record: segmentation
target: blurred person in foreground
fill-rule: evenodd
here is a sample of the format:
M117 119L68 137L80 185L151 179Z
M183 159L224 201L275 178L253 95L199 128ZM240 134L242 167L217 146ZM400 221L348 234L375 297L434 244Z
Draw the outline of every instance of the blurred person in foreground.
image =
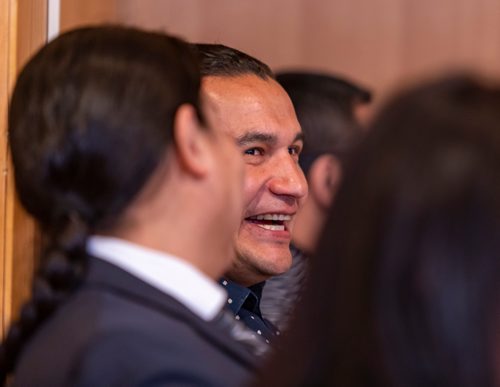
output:
M307 194L307 183L298 163L303 144L303 134L292 104L288 95L275 79L273 73L266 64L236 49L218 44L196 44L201 63L202 83L202 95L208 122L232 137L237 145L244 160L245 175L243 192L244 208L238 229L234 236L234 260L220 282L228 291L227 307L234 315L235 319L243 322L268 344L280 333L275 326L262 316L260 309L260 298L266 280L288 270L291 264L290 242L297 212L302 205Z
M290 331L256 385L261 386L416 386L469 387L500 385L500 330L500 88L488 86L468 76L458 76L435 81L402 94L381 111L356 155L347 167L315 256L311 261L310 283Z
M302 293L307 277L307 259L314 251L333 199L342 177L342 164L365 133L357 116L357 112L361 106L367 105L371 99L371 92L349 80L325 73L307 72L282 72L276 74L276 79L290 96L303 131L305 140L299 162L308 182L309 192L304 204L297 214L295 226L293 230L291 249L293 258L291 269L281 275L270 278L263 290L261 308L263 315L281 329L285 329L295 306Z
M242 206L242 162L232 139L218 129L207 126L200 109L199 97L200 75L197 61L188 44L167 35L121 27L90 27L67 32L40 49L20 73L12 96L9 113L9 144L13 160L16 188L23 206L38 221L48 240L31 299L22 309L19 320L12 325L0 349L0 371L3 379L13 372L13 386L237 386L254 370L253 354L230 337L218 320L227 295L214 280L224 273L232 260L232 236L239 223Z

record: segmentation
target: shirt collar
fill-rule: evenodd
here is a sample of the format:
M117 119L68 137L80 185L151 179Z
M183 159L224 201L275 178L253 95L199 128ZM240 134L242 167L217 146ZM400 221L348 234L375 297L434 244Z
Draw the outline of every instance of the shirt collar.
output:
M195 267L181 258L120 239L116 238L99 236L90 236L86 247L89 254L117 266L152 286L167 294L183 304L195 314L207 321L212 320L221 310L227 298L225 292L216 283Z
M265 282L262 282L247 288L232 281L225 278L222 278L219 282L227 291L228 296L227 301L229 309L236 315L238 315L240 310L243 309L251 311L261 317L260 306L260 299Z

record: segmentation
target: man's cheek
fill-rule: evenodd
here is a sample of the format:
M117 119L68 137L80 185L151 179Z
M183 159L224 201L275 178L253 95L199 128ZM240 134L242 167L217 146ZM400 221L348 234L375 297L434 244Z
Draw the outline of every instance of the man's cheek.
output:
M257 181L253 178L253 176L248 173L248 170L246 170L245 173L243 188L243 201L244 207L247 207L252 201L255 197L257 193L258 189L258 185Z

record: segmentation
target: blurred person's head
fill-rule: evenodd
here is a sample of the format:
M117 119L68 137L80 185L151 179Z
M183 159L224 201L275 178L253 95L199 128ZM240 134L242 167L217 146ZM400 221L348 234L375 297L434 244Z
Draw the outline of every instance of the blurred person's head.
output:
M288 341L260 385L419 386L487 386L500 385L497 371L500 357L498 328L500 321L500 113L500 88L490 88L472 78L454 77L420 87L401 95L382 110L353 161L348 166L325 227L312 268L310 284Z
M246 286L260 282L271 276L283 273L291 266L291 255L289 246L297 212L307 193L307 184L298 163L299 155L303 147L302 132L288 95L276 81L268 66L256 59L233 48L215 44L196 44L201 61L203 102L208 122L231 135L241 151L245 166L244 209L239 230L234 236L235 258L232 268L226 273L229 279Z
M292 237L295 246L308 253L313 253L330 206L341 179L342 173L342 165L345 159L360 139L364 131L356 116L357 107L368 103L371 99L371 92L345 79L330 74L301 71L303 72L284 72L276 74L276 79L287 92L291 99L304 134L304 146L299 162L307 178L309 189L309 194L302 209L298 213Z
M89 235L98 234L119 237L154 249L178 255L214 279L224 273L232 258L232 235L239 223L241 214L242 164L232 140L220 131L205 125L199 102L200 73L196 57L187 43L168 35L112 26L82 28L62 34L39 50L21 71L13 92L9 112L9 144L13 162L16 187L22 205L38 222L47 236L47 249L42 257L43 265L35 283L33 298L23 307L20 320L12 326L0 350L0 365L3 376L12 369L24 343L42 322L77 289L85 273L87 261L85 246Z

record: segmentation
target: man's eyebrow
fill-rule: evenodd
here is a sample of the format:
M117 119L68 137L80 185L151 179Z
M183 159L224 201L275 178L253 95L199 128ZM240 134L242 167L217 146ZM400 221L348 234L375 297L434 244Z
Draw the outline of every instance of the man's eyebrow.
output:
M237 146L243 146L257 142L265 143L271 146L277 143L277 136L273 134L266 133L260 132L247 132L236 139ZM304 141L304 132L298 132L292 142L293 143L300 141Z
M272 134L260 132L248 132L236 138L236 142L238 146L243 146L257 142L265 143L271 145L276 144L277 140L276 136Z
M293 141L293 143L298 142L296 141L300 141L304 142L304 137L305 137L303 132L298 132Z

